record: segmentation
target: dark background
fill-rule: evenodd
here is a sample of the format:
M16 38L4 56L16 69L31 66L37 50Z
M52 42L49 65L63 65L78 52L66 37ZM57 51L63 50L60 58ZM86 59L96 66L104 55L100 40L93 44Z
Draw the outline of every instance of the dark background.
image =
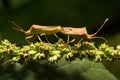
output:
M20 46L24 44L27 44L24 38L25 38L25 35L22 33L12 29L12 28L17 27L8 22L8 20L14 21L15 23L25 30L27 30L29 29L31 25L35 24L44 25L51 25L55 26L59 25L63 26L80 27L86 26L89 34L91 34L95 32L99 28L106 18L109 18L109 20L105 25L102 30L98 33L99 36L103 36L104 37L108 40L108 44L112 46L117 46L120 42L120 19L120 0L0 0L0 39L7 39L11 41L13 43L15 43ZM119 69L120 65L120 62L105 62L106 67L117 77L120 79L120 73Z

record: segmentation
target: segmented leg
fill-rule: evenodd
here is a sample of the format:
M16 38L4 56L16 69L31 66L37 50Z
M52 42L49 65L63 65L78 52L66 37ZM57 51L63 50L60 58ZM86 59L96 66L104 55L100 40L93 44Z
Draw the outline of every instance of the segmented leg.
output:
M67 40L68 45L69 43L73 43L76 39L75 38L70 41L70 35L66 36L68 37Z
M68 34L67 38L67 42L69 45L69 40L70 36Z
M47 34L44 35L48 43L50 43L46 35Z
M40 42L43 42L39 35L37 35L38 38Z
M83 39L82 37L78 42L77 44L80 44Z
M54 35L57 39L61 39L57 36L58 35L54 33Z
M34 36L35 35L33 35L25 37L25 39L30 45L31 43L28 39L32 38Z
M74 39L76 38L72 39L69 43L73 43L76 39Z

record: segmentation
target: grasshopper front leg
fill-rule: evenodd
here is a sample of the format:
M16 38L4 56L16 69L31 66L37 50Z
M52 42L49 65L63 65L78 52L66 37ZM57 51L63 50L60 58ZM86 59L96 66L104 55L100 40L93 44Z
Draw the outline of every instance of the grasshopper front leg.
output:
M25 40L30 44L32 43L27 39L33 38L35 36L33 35L25 37ZM39 40L39 41L43 42L38 34L37 37Z
M25 39L30 45L31 43L28 39L32 38L34 36L35 35L33 35L25 37Z

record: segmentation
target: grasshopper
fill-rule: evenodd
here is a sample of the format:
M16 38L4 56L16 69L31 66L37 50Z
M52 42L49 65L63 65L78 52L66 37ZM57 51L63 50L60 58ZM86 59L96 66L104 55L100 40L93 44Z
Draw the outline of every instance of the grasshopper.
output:
M109 19L107 17L105 20L98 30L93 34L88 34L86 28L87 27L79 28L65 27L64 26L63 31L64 29L63 34L67 34L68 36L68 41L67 41L69 44L69 36L75 36L73 37L79 38L91 39L96 38L100 38L106 41L107 42L105 38L96 36L96 35L102 28ZM73 42L75 41L75 38L72 40L70 41Z

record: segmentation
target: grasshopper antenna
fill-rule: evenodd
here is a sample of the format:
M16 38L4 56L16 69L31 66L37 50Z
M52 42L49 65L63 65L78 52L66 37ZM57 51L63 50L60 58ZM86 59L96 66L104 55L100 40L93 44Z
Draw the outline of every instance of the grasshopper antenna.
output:
M24 32L25 34L25 30L24 30L13 21L7 21L9 22L16 26L18 28L13 28L13 29L17 30L21 32Z
M106 18L102 25L101 26L94 34L90 35L90 37L95 38L100 38L106 41L104 42L108 42L107 41L104 37L97 37L95 36L103 27L109 19L110 18Z
M103 27L109 19L110 18L106 18L105 20L98 30L93 34L91 35L94 36L103 28Z

